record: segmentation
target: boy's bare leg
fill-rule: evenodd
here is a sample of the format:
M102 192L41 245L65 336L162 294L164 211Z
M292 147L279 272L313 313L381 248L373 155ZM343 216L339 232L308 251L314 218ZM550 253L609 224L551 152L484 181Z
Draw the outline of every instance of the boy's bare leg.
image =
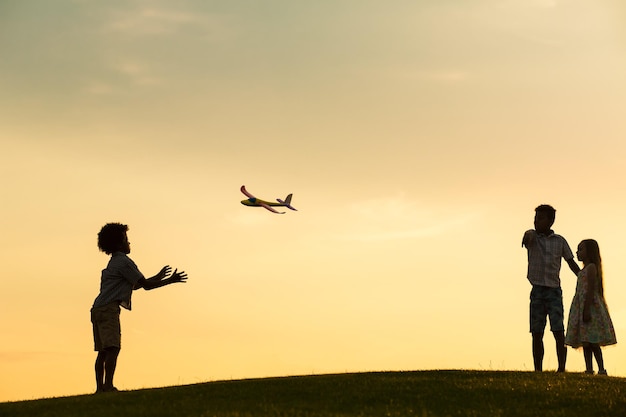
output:
M543 332L538 333L532 333L532 347L535 371L542 372L542 364L544 355Z
M567 355L567 348L565 344L565 336L564 331L560 331L556 332L553 332L556 344L556 350L558 362L558 367L557 372L565 372L566 359Z
M97 392L103 392L104 383L105 365L106 351L102 350L104 351L99 351L95 363L95 374L97 386Z
M112 347L105 350L106 356L104 364L105 376L103 390L106 391L114 391L116 390L113 384L114 373L116 369L117 359L121 348L116 347Z
M113 380L120 348L116 347L111 347L98 352L95 364L95 371L97 387L97 392L115 391Z

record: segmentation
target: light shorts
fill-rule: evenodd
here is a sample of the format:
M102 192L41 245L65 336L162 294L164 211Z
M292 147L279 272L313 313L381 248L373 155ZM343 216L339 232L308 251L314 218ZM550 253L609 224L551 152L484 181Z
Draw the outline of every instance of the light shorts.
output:
M92 308L91 313L91 320L93 325L94 347L94 351L100 351L110 347L114 347L121 348L120 306L117 302L113 302L104 306Z
M531 291L530 300L530 333L543 333L547 323L547 316L550 320L550 331L555 332L564 331L564 312L562 294L561 288L556 288L534 285Z

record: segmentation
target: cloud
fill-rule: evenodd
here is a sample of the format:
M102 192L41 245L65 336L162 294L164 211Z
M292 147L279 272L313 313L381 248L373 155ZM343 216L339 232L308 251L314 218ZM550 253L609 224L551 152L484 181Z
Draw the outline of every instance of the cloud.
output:
M443 71L430 73L425 74L426 78L430 78L432 80L448 81L451 82L462 81L468 78L468 74L463 71Z
M510 35L516 37L521 40L531 43L544 46L553 47L559 47L563 45L563 42L555 39L555 38L542 37L538 36L533 36L532 34L528 34L520 32L516 32L512 30L508 30Z
M501 32L525 42L537 45L551 47L560 47L564 43L562 39L564 29L568 28L569 16L560 7L558 0L520 0L497 3L494 9L497 15L496 19L491 18L489 24L493 25Z
M249 207L241 206L243 207L226 216L226 221L235 225L248 227L251 226L255 226L271 224L272 216L276 214L268 212L264 209L259 207Z
M107 74L103 75L99 78L94 78L85 82L83 91L88 94L99 96L113 95L127 92L130 87L151 87L165 84L163 79L155 75L148 65L138 63L140 62L129 60L119 60L118 58L117 62L108 65Z
M115 11L112 19L106 24L106 28L110 31L134 35L158 35L174 33L185 25L203 23L203 18L199 15L194 13L150 6L120 11Z
M528 1L527 3L532 6L534 6L540 8L556 8L560 2L556 0L534 0L532 1Z
M56 358L75 356L75 354L63 352L43 351L5 351L0 353L0 363L23 362L28 362L53 359Z
M431 225L426 225L419 227L410 228L403 230L392 228L389 230L365 231L362 233L356 233L337 236L342 240L352 240L365 242L384 241L407 239L415 239L435 236L443 234L458 228L473 220L475 216L468 215L449 219L444 221L440 221Z
M84 89L85 92L92 95L107 95L114 94L116 89L111 84L96 80L88 82Z
M116 8L110 11L108 19L102 24L103 32L107 35L120 35L126 37L142 38L172 36L186 32L196 40L205 41L221 41L231 39L233 34L237 33L236 26L229 15L218 13L208 13L196 10L189 10L173 7L172 4L160 5L149 2L145 4L139 2L134 5L130 5L124 8Z
M176 71L183 67L186 74L190 70L184 66L191 61L195 64L200 60L194 51L203 51L207 46L230 42L237 33L237 24L232 20L232 16L210 13L168 4L159 5L155 2L129 1L123 5L107 6L104 12L97 14L102 20L96 25L101 47L94 50L92 60L100 63L95 71L85 78L82 89L85 93L95 95L107 95L124 94L134 87L142 88L166 85L171 80L177 81Z
M464 209L462 213L448 208L439 208L426 205L419 205L401 196L393 198L385 198L366 200L361 203L352 205L348 209L350 221L346 231L335 235L335 239L368 242L407 239L416 239L441 235L465 226L475 220L479 216L479 211L475 209Z
M449 84L461 83L467 81L470 77L470 73L461 69L443 69L423 70L412 68L401 67L384 70L388 72L384 75L388 78L410 82L421 82Z
M442 70L440 71L420 71L413 73L414 78L430 81L435 81L451 83L465 81L469 76L467 72L459 70Z
M494 7L503 8L511 8L518 9L522 8L527 9L552 9L558 7L562 0L512 0L504 1L498 0L493 3Z
M133 85L154 85L161 84L161 80L157 77L151 74L147 66L131 61L124 62L120 62L112 67L118 73L126 77Z

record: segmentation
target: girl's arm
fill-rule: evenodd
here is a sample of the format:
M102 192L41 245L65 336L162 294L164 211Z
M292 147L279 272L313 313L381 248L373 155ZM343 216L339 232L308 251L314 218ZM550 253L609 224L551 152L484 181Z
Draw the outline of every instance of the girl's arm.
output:
M584 300L583 307L583 322L589 322L591 319L590 310L591 304L593 301L593 296L597 282L597 269L595 264L590 264L586 267L587 269L587 291L586 296Z

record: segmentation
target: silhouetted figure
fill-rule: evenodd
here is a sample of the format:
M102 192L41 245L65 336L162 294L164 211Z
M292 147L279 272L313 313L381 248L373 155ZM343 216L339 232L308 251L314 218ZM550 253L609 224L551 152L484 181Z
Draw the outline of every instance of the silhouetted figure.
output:
M584 266L578 274L576 290L569 313L567 333L565 340L566 344L575 348L583 347L587 373L593 374L593 356L595 356L598 367L598 374L607 375L604 364L601 346L613 345L617 343L615 332L608 310L604 296L602 264L598 243L594 240L588 239L583 241L578 245L577 256Z
M535 371L542 371L544 352L543 338L548 316L550 320L550 328L555 338L558 363L557 372L565 372L567 349L564 343L565 339L563 298L559 275L561 266L561 258L565 259L572 271L576 274L581 270L574 260L573 254L566 240L551 229L554 223L556 210L548 205L540 205L535 209L534 228L526 231L523 237L522 246L527 248L528 256L528 270L527 277L532 285L530 297L530 331L532 335L532 348Z
M95 364L95 371L97 386L97 393L117 391L113 384L113 380L121 345L120 306L131 311L131 301L132 291L141 288L150 290L174 283L187 281L187 273L175 270L171 277L167 278L171 271L171 266L164 266L159 273L153 277L146 279L131 259L127 256L130 252L130 243L127 236L128 226L120 223L107 223L98 234L98 246L101 251L111 256L107 267L102 271L100 292L94 302L91 312L91 320L93 324L94 341L95 349L98 353Z

